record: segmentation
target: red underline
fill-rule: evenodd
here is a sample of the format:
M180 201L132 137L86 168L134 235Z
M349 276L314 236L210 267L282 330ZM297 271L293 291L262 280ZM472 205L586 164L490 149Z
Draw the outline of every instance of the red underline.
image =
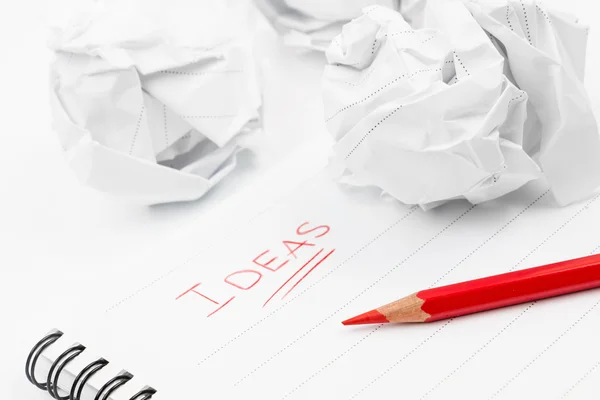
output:
M282 298L283 299L284 298L303 280L316 268L332 254L335 250L336 249L333 249L320 260L300 279L286 292Z
M266 306L271 299L288 283L300 272L316 258L324 249L320 249L316 254L303 265L287 280L275 291L263 305L263 307Z

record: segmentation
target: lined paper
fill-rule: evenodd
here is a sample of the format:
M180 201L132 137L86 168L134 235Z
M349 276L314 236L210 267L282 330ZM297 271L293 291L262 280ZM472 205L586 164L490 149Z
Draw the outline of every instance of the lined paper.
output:
M428 324L343 327L339 321L419 290L600 252L600 197L558 209L543 183L534 183L499 200L474 206L465 202L453 202L428 212L381 199L378 192L337 186L323 172L246 224L241 222L226 238L160 277L142 277L127 296L114 301L92 326L75 326L78 338L101 353L119 360L139 381L145 380L159 391L158 399L182 398L198 392L198 397L221 398L304 399L370 399L386 397L413 399L444 399L453 398L508 399L531 398L581 399L594 398L600 390L600 352L595 344L600 332L600 291L593 290Z

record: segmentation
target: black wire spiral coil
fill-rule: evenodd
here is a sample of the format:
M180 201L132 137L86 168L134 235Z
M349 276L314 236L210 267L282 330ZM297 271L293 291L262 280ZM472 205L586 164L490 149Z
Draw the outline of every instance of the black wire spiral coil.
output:
M40 355L63 335L61 331L56 331L49 334L42 339L33 347L28 356L25 367L25 373L28 380L34 385L40 389L48 392L53 399L60 400L81 400L82 392L88 380L109 363L106 359L101 358L92 362L82 369L76 377L67 396L60 396L58 389L58 382L60 375L65 367L85 350L85 346L78 344L73 345L56 358L49 370L46 381L47 382L41 383L35 379L35 368ZM94 400L108 400L112 393L132 379L133 375L127 372L123 372L113 378L104 384L98 391ZM147 387L132 396L129 400L150 400L157 391L153 388Z

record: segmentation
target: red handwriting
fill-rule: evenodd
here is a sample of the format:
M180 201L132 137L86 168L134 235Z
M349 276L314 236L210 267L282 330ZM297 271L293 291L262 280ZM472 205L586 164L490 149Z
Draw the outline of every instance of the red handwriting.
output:
M336 249L334 249L330 251L320 260L302 277L284 294L283 298L284 298L299 284L315 269L332 254L335 250Z
M315 238L319 238L325 235L330 231L330 227L326 225L317 226L317 227L305 230L303 228L307 225L309 225L309 222L305 222L299 226L295 232L299 235L304 235L312 233L316 231L323 230L323 233L316 235Z
M224 281L229 284L239 289L244 290L248 290L255 286L259 282L262 277L261 273L257 271L248 269L246 270L242 270L234 272L225 277ZM231 280L232 277L242 275L246 275L246 279L248 274L253 275L255 280L250 284L243 288L242 283L239 284L232 281Z
M289 260L284 261L284 262L275 268L273 269L268 266L276 260L277 260L277 257L274 257L264 264L259 263L257 260L269 252L269 250L266 250L254 258L253 263L259 266L274 272L278 270L282 267L287 264Z
M196 290L195 289L200 286L200 283L198 283L194 285L189 289L185 291L176 297L176 300L178 300L184 296L189 293L194 293L211 302L217 305L221 304L217 301ZM209 314L208 316L212 315L221 309L228 304L230 304L228 303L236 297L234 296L233 296L220 306Z
M304 264L289 278L271 295L263 305L263 307L267 305L274 296L294 278L295 278L298 273L299 273L317 257L324 250L322 249L311 258Z
M223 283L237 291L251 291L263 278L272 277L286 277L288 268L283 268L287 265L301 259L306 259L306 249L312 249L316 250L306 261L302 263L266 301L263 307L267 305L276 295L290 284L291 285L282 298L283 299L292 291L312 272L336 250L329 250L321 259L317 258L325 252L325 248L317 248L317 240L330 232L331 228L327 225L314 226L308 222L304 222L296 228L295 233L300 238L287 238L281 241L282 247L277 247L266 249L253 258L250 267L233 271L223 278ZM189 297L188 294L193 293L200 300L211 303L211 310L207 317L214 315L230 303L236 296L231 296L226 300L222 300L223 296L208 295L199 290L200 283L197 283L176 297L176 301ZM306 268L310 269L293 283L294 279ZM286 250L282 254L282 248Z
M309 243L306 240L302 242L289 241L285 240L284 239L283 244L286 246L289 251L288 256L291 255L295 257L293 258L297 258L295 252L302 248L304 246L315 246L315 244ZM293 249L290 245L292 244L297 246Z
M218 302L197 291L195 290L200 284L201 283L197 283L189 289L184 292L178 296L177 296L176 300L191 292L195 293L214 303L215 304L219 304Z
M235 297L236 296L232 296L231 298L226 301L226 302L216 309L209 314L208 313L207 318L213 315L219 311L231 302Z

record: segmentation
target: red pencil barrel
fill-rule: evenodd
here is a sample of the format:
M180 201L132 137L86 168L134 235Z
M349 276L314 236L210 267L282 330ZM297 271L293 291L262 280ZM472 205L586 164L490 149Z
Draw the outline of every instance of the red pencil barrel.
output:
M416 295L423 300L422 310L431 315L428 322L487 310L588 289L600 286L600 254L586 257L498 275L420 291Z

